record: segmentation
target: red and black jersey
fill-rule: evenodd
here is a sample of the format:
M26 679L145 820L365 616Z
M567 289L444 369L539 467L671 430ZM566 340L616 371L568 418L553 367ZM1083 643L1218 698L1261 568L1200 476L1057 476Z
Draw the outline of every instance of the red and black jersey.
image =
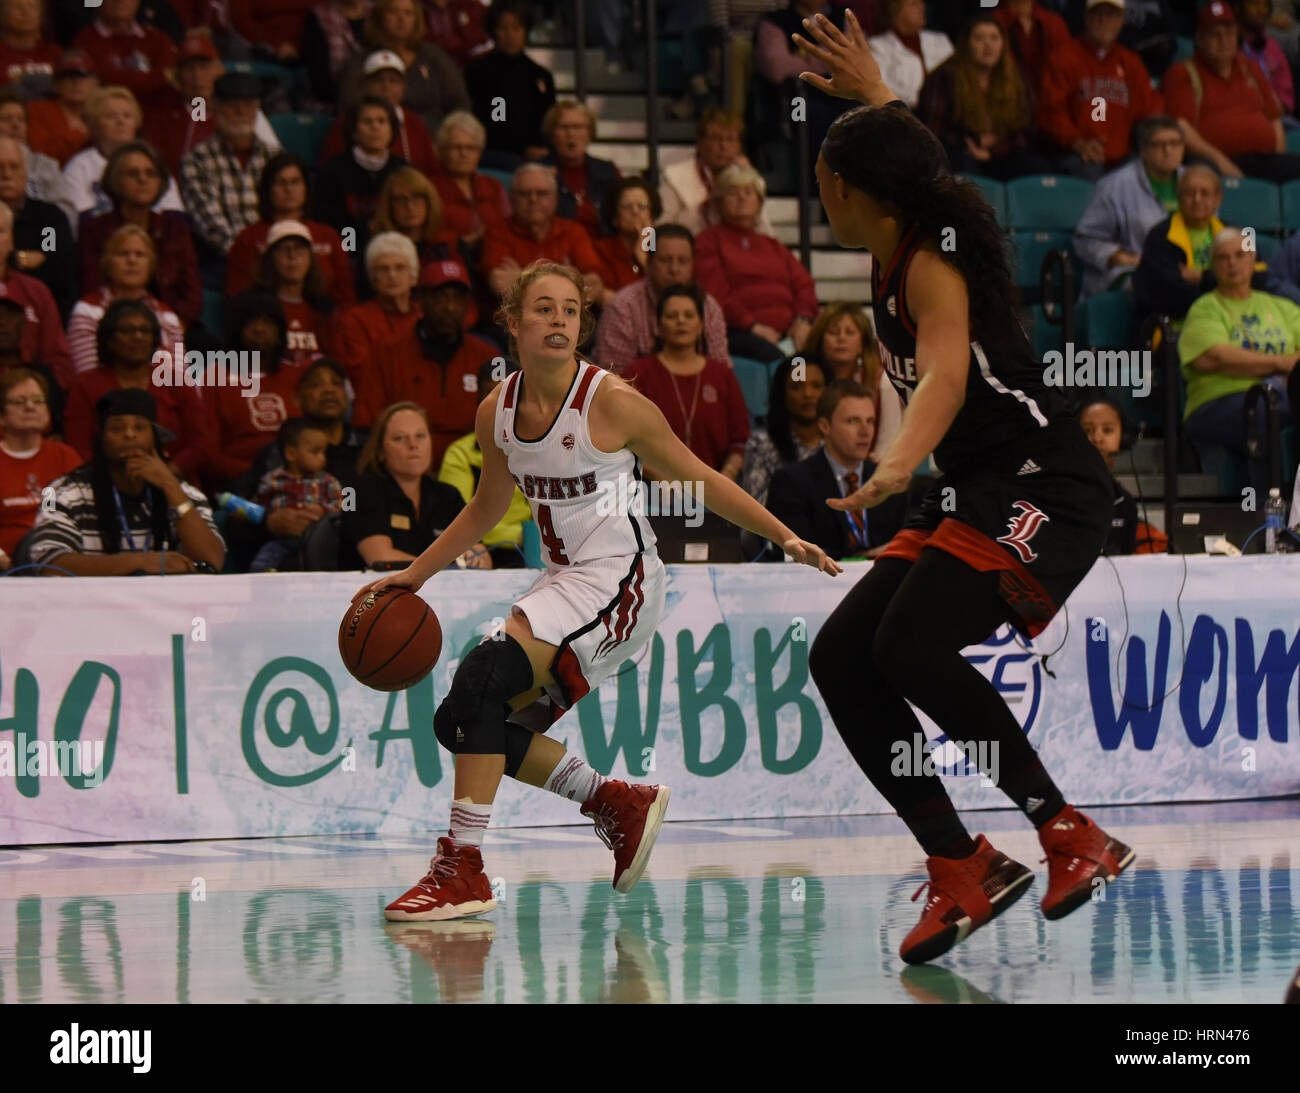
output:
M1032 433L1069 414L1060 393L1044 384L1043 365L1036 361L1022 327L1016 322L1000 346L984 348L979 341L971 341L965 401L934 453L935 462L945 472L972 465L981 454ZM916 362L916 326L906 306L906 281L910 263L925 239L914 223L904 233L887 266L873 265L873 315L884 370L906 405L919 383Z

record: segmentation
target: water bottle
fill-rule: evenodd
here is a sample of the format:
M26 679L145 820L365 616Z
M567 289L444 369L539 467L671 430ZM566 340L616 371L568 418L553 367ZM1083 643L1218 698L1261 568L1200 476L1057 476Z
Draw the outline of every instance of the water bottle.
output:
M229 516L241 518L253 524L259 524L264 521L266 513L265 507L225 491L219 495L217 499L220 506Z
M1272 487L1269 491L1265 509L1265 553L1278 553L1279 538L1284 526L1285 506L1278 487Z

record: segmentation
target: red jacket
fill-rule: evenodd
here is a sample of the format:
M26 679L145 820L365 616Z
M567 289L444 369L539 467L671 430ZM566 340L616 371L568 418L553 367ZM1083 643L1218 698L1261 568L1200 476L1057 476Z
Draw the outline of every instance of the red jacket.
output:
M150 391L156 402L158 425L176 434L176 439L164 447L164 457L174 461L187 481L197 481L199 472L206 462L211 447L209 414L196 388L185 386L159 386L151 384ZM121 387L112 368L101 366L77 376L70 388L64 416L65 441L85 460L91 459L97 425L95 404L103 394Z
M424 354L416 333L413 328L408 334L384 346L377 369L362 376L363 384L358 387L352 418L353 427L370 426L386 406L399 401L414 401L428 413L433 437L433 467L439 467L448 445L473 430L479 401L477 379L481 365L500 355L500 349L472 335L467 335L445 368Z
M1049 61L1061 56L1071 39L1069 28L1061 16L1042 7L1041 3L1035 3L1033 10L1033 30L1026 36L1018 19L1004 6L997 7L992 14L1001 23L1008 38L1014 55L1036 100L1041 97L1042 88Z
M316 6L317 0L229 0L230 17L235 29L250 42L264 44L274 49L285 43L299 50L303 40L303 23L305 15Z
M522 268L534 261L543 258L577 267L582 272L602 273L604 265L585 229L578 222L555 217L547 238L539 242L512 217L500 226L489 230L484 239L480 267L486 275L508 258L513 258Z
M1148 72L1138 54L1117 44L1103 59L1082 39L1074 39L1052 59L1044 79L1043 98L1040 111L1040 127L1060 147L1068 150L1080 139L1098 139L1104 144L1107 165L1129 157L1132 127L1135 123L1164 110L1162 95L1152 87Z
M302 220L312 236L315 259L324 279L327 292L338 307L350 307L355 301L355 287L351 263L343 249L341 235L330 226L317 221ZM264 250L271 223L259 221L244 228L235 239L227 258L225 288L226 296L233 296L251 288L256 269Z
M70 158L88 145L90 138L88 129L77 131L70 126L63 110L55 100L37 100L28 104L28 144L32 151L49 156L57 160L62 169Z
M336 327L335 346L337 358L344 366L355 390L359 391L379 369L385 347L392 342L405 339L411 334L420 318L420 312L413 304L405 314L384 310L378 300L371 300L346 310L340 316Z
M413 110L403 109L401 120L401 129L390 148L391 153L406 160L427 176L431 176L440 165L428 127ZM329 131L319 157L319 163L324 164L348 149L344 132L345 116L341 113Z
M490 40L483 26L483 18L487 10L481 0L450 0L443 9L427 0L423 5L428 38L449 54L461 69L465 66L475 48L489 44Z
M187 325L199 317L202 311L202 289L191 230L185 218L179 214L150 211L148 231L158 256L153 284L158 291L152 293ZM125 221L119 211L113 210L82 221L79 245L82 292L88 294L105 283L99 266L105 242Z
M126 86L135 96L143 110L164 106L174 92L165 75L166 70L175 70L177 63L177 50L171 39L163 32L153 27L134 23L131 31L125 34L111 33L97 20L81 30L73 39L72 48L85 51L94 62L101 86Z
M55 375L72 375L73 367L64 329L52 296L45 284L30 276L14 270L0 270L3 275L0 285L0 295L14 298L23 304L27 321L20 342L20 352L24 363L38 362L48 366Z
M705 229L697 238L695 253L696 279L702 288L717 299L723 310L729 328L747 330L756 323L763 323L784 334L795 318L803 316L812 321L818 310L815 285L811 276L783 243L752 230L746 231L723 224Z
M442 229L459 237L484 234L487 230L502 225L512 214L507 191L499 180L477 173L472 177L473 202L461 191L452 177L440 169L429 177L443 202Z
M603 262L601 273L604 288L617 290L639 281L645 276L648 254L640 254L638 262L630 259L621 238L616 235L595 240L594 245Z
M212 440L206 465L206 476L216 483L227 483L247 472L261 449L278 435L280 427L287 418L301 413L294 397L296 386L307 366L284 360L274 374L262 373L257 396L247 398L239 387L231 386L214 387L205 393L204 404L210 414L210 433Z

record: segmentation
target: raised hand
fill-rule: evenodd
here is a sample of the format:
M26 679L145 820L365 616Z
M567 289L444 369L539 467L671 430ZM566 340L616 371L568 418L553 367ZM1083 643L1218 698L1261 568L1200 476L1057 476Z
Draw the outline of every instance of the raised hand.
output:
M840 30L821 13L802 22L812 41L796 33L791 37L804 56L819 62L832 73L829 78L810 72L800 73L800 79L830 95L873 105L881 105L898 98L884 83L878 64L872 54L865 35L853 13L850 9L845 16L845 31Z

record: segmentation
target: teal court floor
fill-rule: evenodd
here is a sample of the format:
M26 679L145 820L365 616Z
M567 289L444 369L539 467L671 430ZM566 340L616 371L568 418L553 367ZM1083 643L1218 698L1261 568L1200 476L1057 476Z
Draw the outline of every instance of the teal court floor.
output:
M1300 958L1300 800L1087 810L1138 850L1136 865L1100 900L1057 923L1046 922L1037 906L1046 886L1036 838L1017 813L966 814L970 827L1039 872L1034 885L1016 906L934 964L908 970L896 950L920 910L909 898L924 879L922 855L893 816L665 824L646 878L630 896L619 896L610 885L612 858L589 827L498 830L488 836L483 853L500 905L484 918L447 924L385 924L381 908L424 873L433 839L356 836L0 849L0 1003L281 1002L291 1003L705 1001L932 1003L1278 1003Z

